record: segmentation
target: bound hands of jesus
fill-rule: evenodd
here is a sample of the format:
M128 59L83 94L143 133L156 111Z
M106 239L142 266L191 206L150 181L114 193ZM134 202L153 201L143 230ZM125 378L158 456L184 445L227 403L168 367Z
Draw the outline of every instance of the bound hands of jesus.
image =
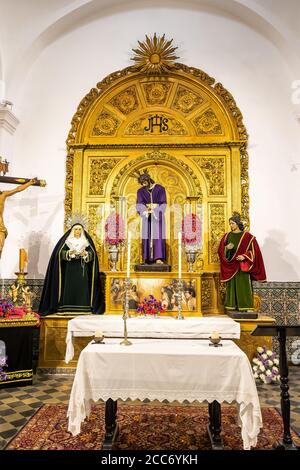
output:
M148 215L154 213L154 211L158 204L148 204L147 207L147 211Z
M235 258L239 261L242 261L246 258L242 255L240 255Z

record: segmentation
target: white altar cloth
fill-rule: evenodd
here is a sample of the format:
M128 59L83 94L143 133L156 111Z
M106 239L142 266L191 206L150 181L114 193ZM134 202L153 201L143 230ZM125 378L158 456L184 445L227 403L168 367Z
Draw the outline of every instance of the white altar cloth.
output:
M177 320L173 317L146 318L142 317L132 317L127 320L127 325L128 337L133 338L176 338L185 339L208 338L213 331L217 331L223 339L240 339L240 324L227 316L217 316L215 317L189 317L182 320ZM106 337L122 337L124 330L122 316L118 315L87 315L74 318L68 322L68 328L66 340L66 347L65 362L67 363L74 357L73 336L93 336L97 330L101 330Z
M90 344L81 351L69 401L68 412L69 421L68 430L74 435L80 433L81 422L90 414L91 405L101 399L106 401L110 398L114 400L139 399L178 401L200 401L237 402L239 423L241 428L244 449L256 446L259 429L263 426L258 395L250 363L244 352L233 341L223 341L223 347L209 346L209 340L191 340L133 339L131 346L120 345L120 339L109 338L104 344Z

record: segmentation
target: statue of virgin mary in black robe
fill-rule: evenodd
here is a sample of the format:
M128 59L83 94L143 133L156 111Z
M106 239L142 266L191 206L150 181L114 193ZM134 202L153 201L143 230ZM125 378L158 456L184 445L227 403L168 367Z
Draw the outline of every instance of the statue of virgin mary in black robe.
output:
M105 309L104 297L101 291L98 260L96 250L92 239L80 224L75 224L71 229L66 232L56 245L50 258L45 278L39 309L39 315L44 316L55 313L82 314L87 313L100 314L104 313Z

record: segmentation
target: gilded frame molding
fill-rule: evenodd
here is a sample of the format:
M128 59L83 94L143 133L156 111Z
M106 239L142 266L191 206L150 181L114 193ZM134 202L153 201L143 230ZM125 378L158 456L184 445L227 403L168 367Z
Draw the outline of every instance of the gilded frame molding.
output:
M105 92L113 85L129 77L146 78L145 74L137 72L134 66L127 67L122 70L111 73L101 81L97 83L96 88L92 88L81 101L71 121L71 127L66 142L67 146L66 169L65 200L65 220L70 216L72 211L73 189L73 158L75 150L93 149L130 148L152 149L193 148L205 147L210 148L225 146L238 148L240 156L240 180L241 208L242 216L248 227L250 226L249 215L249 186L248 163L249 159L247 151L248 135L245 127L243 123L243 116L233 97L225 87L203 71L194 67L190 67L180 63L175 63L172 69L172 74L187 75L198 81L211 91L216 98L221 101L229 116L232 123L234 123L236 140L227 141L220 143L216 142L188 144L172 143L150 144L146 143L110 144L84 144L78 141L78 133L80 128L83 124L90 109L101 96Z

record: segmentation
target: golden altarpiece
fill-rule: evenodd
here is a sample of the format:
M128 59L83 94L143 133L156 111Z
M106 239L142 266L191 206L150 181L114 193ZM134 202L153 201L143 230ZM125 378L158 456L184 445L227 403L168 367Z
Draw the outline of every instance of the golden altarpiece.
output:
M136 64L111 74L98 83L81 101L72 119L67 144L65 218L76 212L85 213L89 221L89 232L96 245L101 269L106 275L106 313L121 313L122 305L114 302L111 293L113 283L126 277L127 250L123 250L119 265L119 272L110 272L108 263L107 250L103 242L103 224L113 206L118 207L119 200L125 201L124 213L126 226L140 223L135 207L137 190L140 186L132 174L147 168L155 181L166 188L168 206L183 206L189 201L193 212L195 204L201 204L203 231L203 249L195 264L194 272L189 274L184 256L182 260L182 279L193 284L196 290L196 310L191 312L183 311L184 316L223 314L222 291L219 280L219 263L217 251L220 239L228 229L228 219L234 210L241 212L243 219L249 224L247 133L239 110L232 95L219 83L199 69L174 62L174 49L162 38L158 41L146 37L147 41L140 44L135 57ZM137 284L162 286L167 282L178 277L178 251L174 226L174 214L170 211L166 219L167 239L167 262L173 267L170 273L134 273L133 266L141 262L141 240L133 240L130 260L132 276ZM250 329L257 323L247 323Z

